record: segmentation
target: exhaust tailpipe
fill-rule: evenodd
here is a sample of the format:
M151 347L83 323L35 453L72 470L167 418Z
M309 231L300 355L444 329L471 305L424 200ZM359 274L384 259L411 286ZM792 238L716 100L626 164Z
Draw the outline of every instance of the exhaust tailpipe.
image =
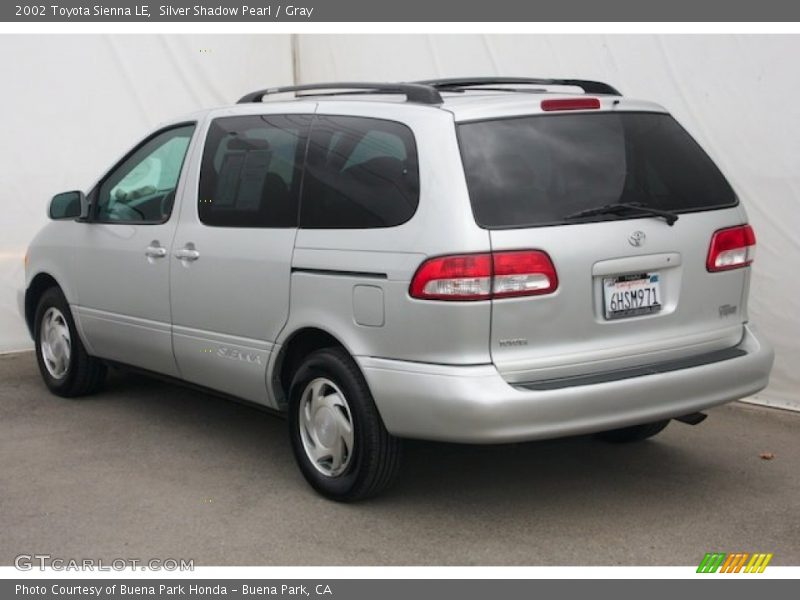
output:
M693 413L674 418L674 420L687 424L692 425L697 425L702 422L706 419L708 415L704 413L700 412Z

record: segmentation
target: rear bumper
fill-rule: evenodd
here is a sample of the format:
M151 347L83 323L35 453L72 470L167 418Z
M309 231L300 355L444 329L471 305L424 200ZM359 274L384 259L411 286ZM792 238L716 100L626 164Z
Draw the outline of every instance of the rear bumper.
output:
M469 443L498 443L550 438L595 432L684 415L751 395L767 386L774 355L772 347L747 324L738 348L745 352L741 356L699 366L578 386L544 390L529 390L506 382L492 365L466 366L433 365L367 357L357 357L389 433L403 437Z

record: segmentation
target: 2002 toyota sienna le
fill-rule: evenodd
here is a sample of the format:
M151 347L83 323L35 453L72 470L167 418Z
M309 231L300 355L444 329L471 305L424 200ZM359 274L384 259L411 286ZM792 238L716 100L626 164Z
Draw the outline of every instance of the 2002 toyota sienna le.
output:
M747 296L756 238L735 192L705 152L660 105L625 98L609 85L594 81L479 78L389 84L337 83L262 90L247 95L236 105L197 113L157 129L121 158L89 191L60 193L50 202L50 222L31 243L26 260L26 288L20 298L45 383L56 395L77 396L97 391L110 364L125 364L287 413L293 450L302 473L317 491L335 500L357 500L384 490L398 471L402 438L475 443L504 443L589 433L620 443L654 436L673 419L699 423L702 409L747 396L766 386L774 354L748 321Z

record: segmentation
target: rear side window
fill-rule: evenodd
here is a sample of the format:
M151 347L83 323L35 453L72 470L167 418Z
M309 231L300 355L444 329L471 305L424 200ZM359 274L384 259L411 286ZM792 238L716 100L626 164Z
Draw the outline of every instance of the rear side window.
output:
M684 212L726 207L737 204L735 194L717 167L685 130L669 115L654 113L597 113L585 114L533 116L467 123L458 126L460 148L474 214L479 225L488 228L523 227L566 223L565 217L579 211L618 202L639 203L645 206L675 212ZM612 215L590 217L594 220L619 218Z
M230 227L296 227L303 158L305 153L307 136L312 117L307 115L257 115L214 119L210 127L202 160L199 188L198 207L200 220L206 225Z
M419 199L419 183L417 151L413 135L409 128L397 122L368 118L337 116L320 116L315 119L310 139L300 212L300 226L307 228L371 228L396 226L409 220L416 211Z

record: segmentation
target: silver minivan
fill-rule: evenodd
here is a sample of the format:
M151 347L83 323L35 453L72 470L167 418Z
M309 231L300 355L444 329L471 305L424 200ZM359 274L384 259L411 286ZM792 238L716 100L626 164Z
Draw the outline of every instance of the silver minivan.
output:
M89 189L55 195L48 210L52 221L34 238L26 257L26 286L19 303L34 339L41 375L52 392L71 398L100 390L108 365L124 365L166 376L287 414L292 447L302 474L319 493L336 500L351 501L377 494L392 482L399 469L402 437L470 443L504 443L592 433L612 442L640 441L661 431L672 419L698 424L703 409L750 395L766 387L774 353L748 320L747 297L756 238L738 196L706 153L662 106L623 97L607 83L519 78L474 78L405 83L336 83L258 90L233 105L187 116L152 131Z

